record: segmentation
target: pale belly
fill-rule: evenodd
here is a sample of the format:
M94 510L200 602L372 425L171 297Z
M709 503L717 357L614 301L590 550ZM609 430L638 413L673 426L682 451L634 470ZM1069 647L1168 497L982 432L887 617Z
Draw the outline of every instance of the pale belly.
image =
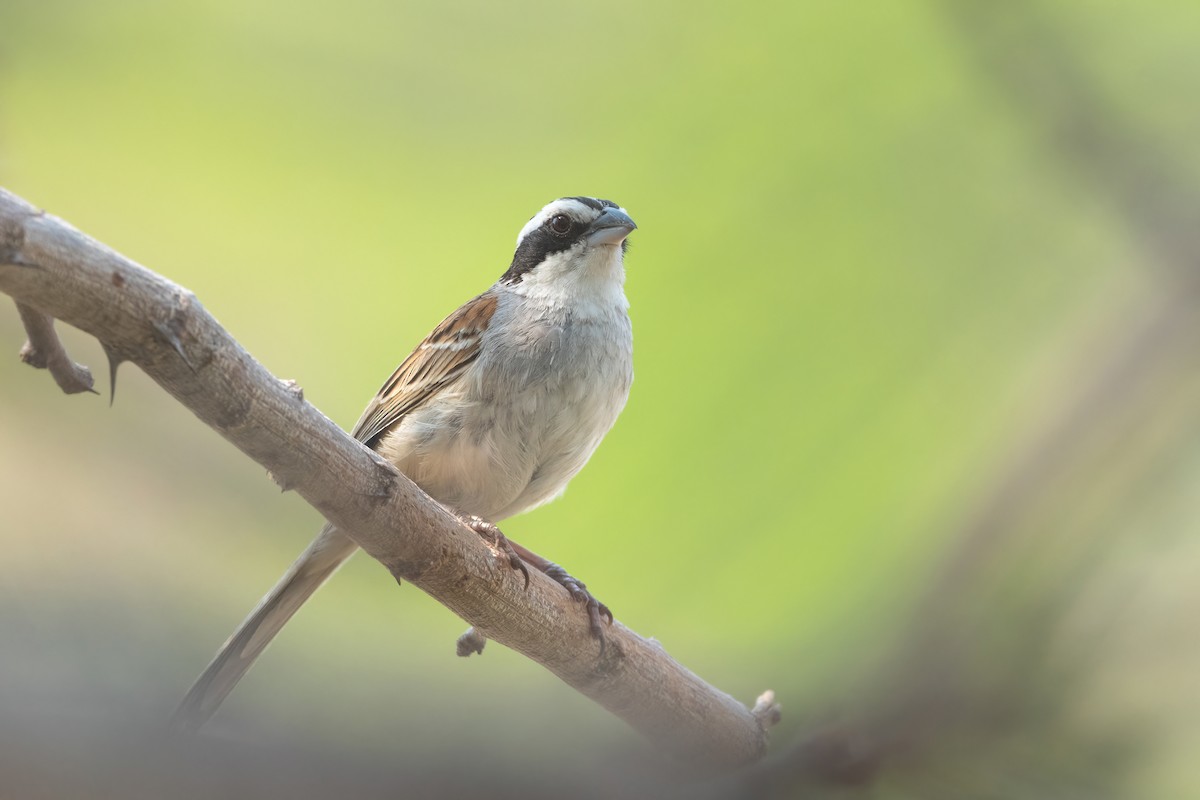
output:
M460 514L476 515L494 523L556 498L587 461L616 419L626 400L632 378L628 344L620 341L600 341L601 352L559 353L560 361L548 370L545 357L537 361L538 370L522 369L520 359L506 358L503 370L489 370L486 363L454 391L444 393L424 408L411 414L379 443L379 452L434 498Z

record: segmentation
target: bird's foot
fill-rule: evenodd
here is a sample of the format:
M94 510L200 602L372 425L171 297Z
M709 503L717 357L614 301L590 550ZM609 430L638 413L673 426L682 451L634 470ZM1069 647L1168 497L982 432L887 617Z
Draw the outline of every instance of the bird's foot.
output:
M461 518L464 523L473 530L499 554L507 558L507 563L512 569L520 571L524 577L524 587L528 588L530 576L527 566L508 539L497 526L477 516L466 516Z
M587 589L586 584L570 575L559 565L548 562L542 570L546 575L564 587L576 602L584 604L589 618L589 628L592 636L600 641L602 654L604 645L604 636L602 618L606 618L610 626L613 621L613 615L607 606L596 599Z

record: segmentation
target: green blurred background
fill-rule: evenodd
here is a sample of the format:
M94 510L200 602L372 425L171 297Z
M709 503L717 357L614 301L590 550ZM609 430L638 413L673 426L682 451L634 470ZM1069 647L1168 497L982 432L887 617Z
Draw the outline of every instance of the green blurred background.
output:
M851 791L879 797L1185 798L1200 790L1200 649L1193 620L1199 611L1200 338L1193 271L1199 269L1200 7L1190 0L1131 3L488 3L7 0L0 9L0 184L187 288L274 374L299 381L308 400L347 428L391 369L440 317L504 272L518 228L550 198L580 193L617 199L639 223L627 261L637 378L625 415L561 501L504 526L510 535L582 576L620 619L744 702L771 686L786 707L767 768L729 781L678 784L631 731L535 665L494 644L477 660L452 655L463 622L360 555L293 621L216 717L196 757L146 743L209 657L321 525L318 516L129 366L115 398L65 395L14 357L25 337L13 308L0 317L0 528L0 794L7 796L179 796L196 793L386 796L476 791L481 782L536 795L547 781L574 794L817 794L864 773L875 779ZM107 383L99 345L65 329L67 348ZM836 765L813 769L810 744L833 736Z

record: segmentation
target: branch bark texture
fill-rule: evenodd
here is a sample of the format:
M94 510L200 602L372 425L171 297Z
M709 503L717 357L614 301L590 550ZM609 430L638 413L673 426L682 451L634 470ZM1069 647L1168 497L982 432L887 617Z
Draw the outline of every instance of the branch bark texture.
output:
M766 730L778 716L778 706L753 710L709 685L671 658L657 642L643 638L617 622L607 629L604 653L589 635L586 618L561 587L535 571L529 586L473 533L374 452L357 442L307 402L293 384L276 379L224 330L189 291L127 259L0 188L0 290L39 314L64 321L98 338L112 360L133 362L194 414L266 469L283 488L294 490L399 579L410 581L475 627L483 635L526 655L681 759L712 768L733 768L757 761L766 750Z

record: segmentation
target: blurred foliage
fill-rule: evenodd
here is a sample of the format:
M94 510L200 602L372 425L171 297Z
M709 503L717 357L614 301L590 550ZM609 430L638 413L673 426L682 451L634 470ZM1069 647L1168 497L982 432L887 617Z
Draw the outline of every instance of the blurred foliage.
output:
M1197 388L1192 197L1200 183L1199 8L1183 0L1148 3L646 4L450 3L10 0L0 9L0 183L189 289L275 374L299 381L310 401L347 427L384 377L435 322L504 271L519 226L550 198L577 193L616 198L639 222L628 260L638 379L626 414L562 501L505 525L506 532L582 576L622 619L713 683L746 701L770 685L786 706L771 764L749 783L713 783L711 792L801 794L794 748L834 721L864 740L878 797L1180 798L1196 791L1200 712L1193 614L1200 611ZM181 796L161 752L157 777L131 787L97 738L137 738L165 717L209 656L320 525L316 515L127 366L116 401L59 395L46 377L0 357L0 502L4 509L0 610L0 794L85 795L112 779L114 796ZM310 791L390 795L398 784L450 795L472 769L528 789L531 774L606 796L610 759L640 765L621 773L664 781L631 733L534 665L493 644L480 660L452 657L461 621L360 557L295 619L214 721L208 757L231 772L226 788L294 794L305 775L325 775ZM103 373L99 347L67 331L71 354ZM14 354L24 337L15 313L0 314L0 339Z

